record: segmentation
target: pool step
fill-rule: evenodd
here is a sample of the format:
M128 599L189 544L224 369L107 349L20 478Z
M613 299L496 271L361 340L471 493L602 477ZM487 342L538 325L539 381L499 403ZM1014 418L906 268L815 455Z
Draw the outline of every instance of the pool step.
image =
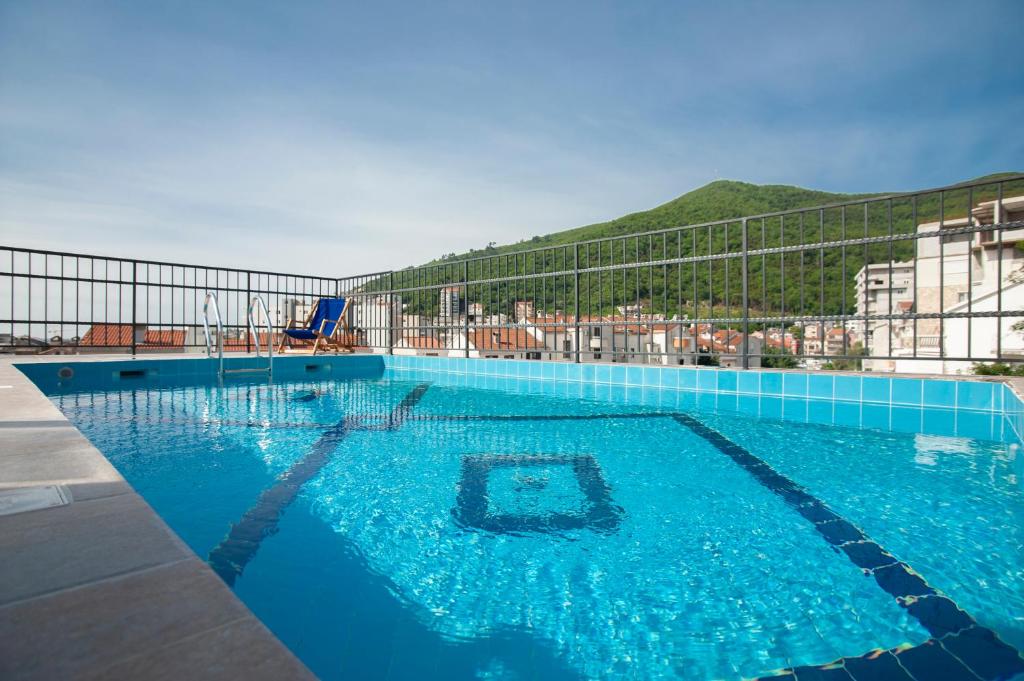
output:
M223 374L255 373L270 373L270 367L262 367L260 368L248 368L226 369L223 370Z

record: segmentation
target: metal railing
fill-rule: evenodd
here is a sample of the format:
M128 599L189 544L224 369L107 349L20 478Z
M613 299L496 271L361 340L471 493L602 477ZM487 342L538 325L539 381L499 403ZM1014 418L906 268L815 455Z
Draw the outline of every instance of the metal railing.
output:
M263 341L266 345L267 357L267 363L266 370L269 376L273 374L273 344L274 336L269 309L261 296L254 296L250 302L247 311L247 318L250 334L253 340L256 356L261 357L261 341L255 315L258 310L262 313L264 324L267 330Z
M207 357L212 359L214 342L216 344L219 376L223 375L224 369L223 353L224 349L224 334L223 325L216 294L212 292L207 292L203 306L203 330ZM216 340L211 336L210 322L211 302L215 325Z
M0 246L0 351L33 353L104 352L144 353L204 351L203 308L207 293L215 294L222 317L224 352L252 352L257 340L248 326L247 309L253 297L262 297L271 311L273 329L280 330L287 322L287 314L300 314L319 298L337 294L338 278L142 260L76 253Z
M1024 232L1024 176L1014 175L919 192L859 198L846 202L525 249L491 249L412 268L335 279L0 247L0 296L10 300L0 311L0 349L30 352L92 351L112 347L101 325L131 326L130 342L121 346L132 353L197 347L195 303L207 290L215 291L223 304L228 350L253 350L253 332L244 328L246 303L257 295L267 297L275 337L290 317L300 318L320 296L347 296L354 343L373 352L555 360L785 367L790 366L909 371L962 371L975 362L1024 360L1024 334L1016 329L1024 316Z

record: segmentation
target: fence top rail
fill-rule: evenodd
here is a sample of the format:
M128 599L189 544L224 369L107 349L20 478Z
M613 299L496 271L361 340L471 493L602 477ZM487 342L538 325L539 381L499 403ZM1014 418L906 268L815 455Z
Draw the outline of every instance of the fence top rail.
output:
M0 251L49 256L110 261L122 263L209 270L247 274L290 277L331 281L335 281L340 277L334 276L323 276L291 273L262 270L253 270L221 266L173 262L75 252L68 252L43 249L27 248L0 244ZM377 276L374 274L356 276L370 277Z
M757 220L823 211L930 195L959 190L968 190L978 187L993 186L1005 183L1024 180L1024 172L1000 177L968 181L956 184L927 189L887 194L867 194L858 199L751 215L692 224L680 225L642 232L632 233L550 245L501 253L495 253L454 260L443 260L427 264L405 268L405 271L475 262L494 258L509 257L562 249L566 249L618 240L651 237L681 230L691 230Z

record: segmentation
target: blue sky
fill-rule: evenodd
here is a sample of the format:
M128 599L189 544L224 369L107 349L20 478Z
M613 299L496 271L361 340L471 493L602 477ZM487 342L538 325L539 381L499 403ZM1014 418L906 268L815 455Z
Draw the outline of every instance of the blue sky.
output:
M949 183L996 171L1024 169L1024 72L1017 49L1024 2L947 2L385 3L97 3L0 0L0 244L334 275L400 267L493 241L508 242L652 207L717 178L791 184L835 191L909 190Z

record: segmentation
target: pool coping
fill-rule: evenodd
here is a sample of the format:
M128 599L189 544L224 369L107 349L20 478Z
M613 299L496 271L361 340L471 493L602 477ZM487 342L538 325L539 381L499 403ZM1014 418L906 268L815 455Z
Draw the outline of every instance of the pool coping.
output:
M1024 403L1024 377L917 373L897 373L861 371L756 367L745 369L725 367L686 365L637 364L608 362L583 362L540 360L510 360L506 359L420 356L359 352L348 354L317 354L294 352L274 355L275 360L297 360L301 358L342 361L346 358L379 358L385 366L401 368L421 363L454 363L461 362L500 365L550 365L556 367L605 367L685 371L712 374L716 373L771 374L889 379L909 379L939 381L988 383L1005 385ZM126 353L98 353L51 355L0 355L0 365L72 363L192 361L211 359L204 352L131 355ZM266 355L261 359L254 353L234 352L224 357L226 363L251 365L256 362L266 362Z
M16 365L32 360L23 356L0 357L0 489L62 484L70 492L71 504L0 517L0 633L0 677L7 679L80 678L315 678L305 665L254 615L201 558L178 537L108 461ZM94 358L59 356L46 359L58 362L124 359L113 355Z

